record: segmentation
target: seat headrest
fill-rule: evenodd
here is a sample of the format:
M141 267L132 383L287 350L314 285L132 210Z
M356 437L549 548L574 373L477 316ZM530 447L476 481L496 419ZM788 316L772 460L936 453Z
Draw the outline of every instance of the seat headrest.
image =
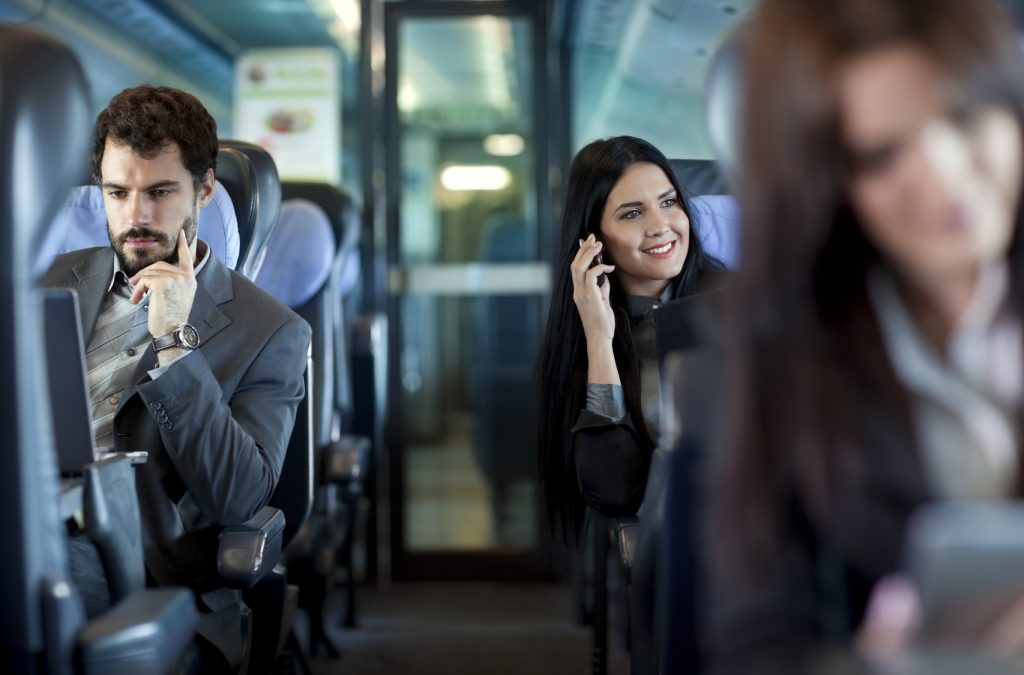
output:
M725 194L729 192L715 161L702 159L670 159L669 161L685 194L693 196L716 194Z
M304 199L319 205L326 213L330 220L339 254L344 253L357 246L360 238L360 225L359 212L354 202L348 194L334 185L324 183L293 181L286 181L281 184L282 199Z
M43 269L47 268L55 256L61 253L97 246L109 246L107 222L101 189L97 185L74 187L54 219L53 229L54 235L42 252L45 262ZM206 242L224 264L233 269L236 265L239 253L238 224L230 197L222 184L216 180L212 201L199 212L198 236Z
M703 195L694 198L689 202L691 214L694 220L694 228L699 235L707 253L718 258L730 268L735 269L739 262L739 242L740 212L737 200L731 195Z
M741 136L740 126L743 107L744 74L743 53L744 35L749 32L744 24L736 28L723 42L713 56L709 67L705 88L706 95L705 112L709 142L724 172L731 177L735 175L739 160Z
M361 221L359 209L348 194L334 185L325 183L294 181L285 181L281 186L283 199L305 199L319 205L326 213L329 218L337 245L335 262L340 268L340 293L345 298L356 287L360 279L360 266L359 250L361 227Z
M237 269L248 278L255 279L258 274L268 237L278 219L281 201L281 187L275 163L269 153L259 146L241 141L221 139L217 162L218 177L224 184L234 205L239 227L239 259Z
M256 285L265 290L283 303L294 309L303 306L324 285L330 275L335 256L336 246L330 221L323 209L311 201L302 199L291 199L281 204L278 222L266 243L266 254L261 268L255 280Z
M0 26L0 188L0 256L4 257L0 265L6 278L15 277L26 279L40 275L46 268L37 262L36 253L48 242L53 214L61 202L67 189L81 179L79 169L84 163L91 137L90 99L82 70L69 49L52 38L32 30L15 26Z

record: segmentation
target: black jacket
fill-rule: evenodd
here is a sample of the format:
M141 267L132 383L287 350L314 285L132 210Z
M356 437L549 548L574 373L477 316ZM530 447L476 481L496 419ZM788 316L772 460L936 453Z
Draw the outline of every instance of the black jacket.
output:
M654 445L644 420L640 404L640 371L629 320L624 309L615 309L616 328L613 340L613 350L622 386L627 414L619 424L584 408L573 429L575 463L581 491L586 504L608 518L635 514L642 502Z
M576 470L583 499L588 506L606 517L621 517L635 514L643 501L654 445L650 431L646 426L641 405L641 385L640 366L633 338L633 328L625 310L619 306L615 310L616 327L613 343L613 351L623 390L626 412L625 417L617 423L584 408L572 429ZM712 299L725 280L725 273L716 265L704 271L695 285L696 292ZM579 381L586 382L585 373Z

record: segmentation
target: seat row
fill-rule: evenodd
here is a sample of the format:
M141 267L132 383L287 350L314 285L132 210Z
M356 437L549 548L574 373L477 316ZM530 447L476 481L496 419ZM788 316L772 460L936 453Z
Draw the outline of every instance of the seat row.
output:
M112 458L83 465L75 476L58 477L52 425L46 391L40 300L32 282L59 252L108 243L101 195L96 187L67 188L79 178L73 168L84 159L89 127L87 98L80 68L63 45L24 29L4 27L0 51L2 127L5 141L2 227L10 259L2 293L5 315L14 318L6 329L5 376L0 386L15 444L0 510L22 556L0 578L8 602L0 616L3 626L2 662L18 671L165 672L195 631L216 637L224 624L211 615L197 617L189 592L145 590L131 460ZM279 483L268 506L243 526L223 528L217 564L222 586L242 589L252 615L236 618L243 629L236 648L218 643L241 671L250 663L271 663L291 635L290 614L297 602L305 606L313 620L313 637L333 651L323 627L322 605L340 573L344 575L347 598L346 624L355 625L355 540L367 515L366 481L373 473L371 438L379 438L383 410L372 409L361 418L364 436L355 436L354 400L380 401L373 384L382 380L381 320L360 317L361 333L354 334L349 318L360 312L358 287L360 260L358 211L350 198L334 186L281 182L268 153L248 143L223 141L217 157L217 186L212 204L201 212L199 234L218 257L302 315L314 329L306 386ZM115 606L106 614L87 623L68 572L63 520L77 516L99 552ZM354 395L353 372L365 375L366 394ZM38 54L27 71L15 68L22 54ZM38 193L43 185L49 193L31 203L24 196ZM67 84L58 90L40 87L55 80ZM51 170L57 165L68 167L61 176ZM287 574L276 563L287 560Z

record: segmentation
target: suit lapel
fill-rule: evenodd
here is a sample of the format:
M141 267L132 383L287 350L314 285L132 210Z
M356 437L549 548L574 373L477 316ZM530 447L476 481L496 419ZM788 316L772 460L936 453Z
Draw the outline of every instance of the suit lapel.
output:
M79 297L80 317L83 333L87 341L86 348L94 328L105 296L113 275L113 255L111 249L102 249L82 260L72 268L78 283L74 287Z

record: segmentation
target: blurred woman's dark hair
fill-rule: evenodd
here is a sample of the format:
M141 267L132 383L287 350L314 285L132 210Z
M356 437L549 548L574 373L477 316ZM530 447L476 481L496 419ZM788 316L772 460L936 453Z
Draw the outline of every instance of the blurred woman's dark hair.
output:
M586 342L579 313L574 303L570 266L579 249L579 241L594 233L600 240L600 225L608 196L628 167L640 163L649 163L661 168L675 190L690 223L689 246L681 273L670 282L671 297L679 297L697 291L703 271L721 268L721 263L706 253L695 227L685 192L665 155L644 139L628 136L619 136L592 142L578 152L571 163L558 253L554 260L554 286L539 365L538 432L539 476L546 515L552 531L567 540L576 538L582 524L584 505L577 481L570 428L584 405L587 373ZM625 301L620 285L612 282L611 303L613 308L622 306ZM615 264L606 254L605 263Z
M727 425L723 427L717 462L723 478L714 485L720 499L715 515L722 559L715 562L743 575L763 573L775 559L772 538L786 501L779 491L798 497L817 526L825 531L841 511L847 515L864 512L862 476L855 430L866 421L858 419L853 398L867 395L882 403L912 439L909 402L885 354L882 339L866 296L865 274L880 255L864 237L845 194L850 165L842 142L837 90L837 73L850 59L882 48L907 45L922 51L943 78L949 113L954 117L991 104L1005 106L1024 122L1024 68L1012 23L994 3L956 0L871 0L815 1L765 0L745 41L745 100L738 190L743 216L742 263L735 286L726 338ZM1013 294L1018 303L1024 294L1020 207L1010 249Z

